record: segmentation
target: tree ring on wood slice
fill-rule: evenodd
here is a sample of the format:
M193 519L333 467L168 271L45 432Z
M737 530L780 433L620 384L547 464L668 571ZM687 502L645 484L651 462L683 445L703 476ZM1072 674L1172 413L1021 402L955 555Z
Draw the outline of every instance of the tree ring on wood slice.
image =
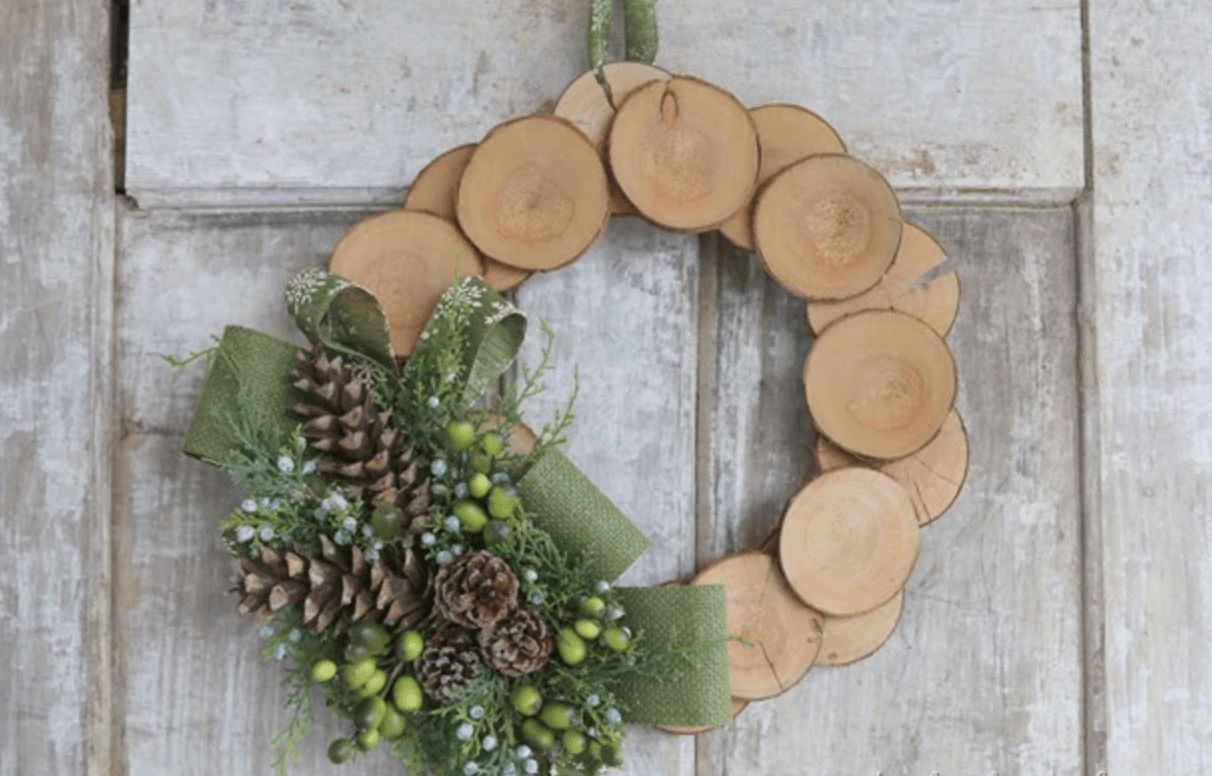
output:
M609 164L622 191L644 218L673 231L701 231L713 228L744 207L755 189L760 157L754 123L743 106L732 94L697 79L679 76L664 82L651 82L634 90L620 105L611 126L608 142Z
M693 735L709 731L722 726L716 725L688 726L664 725L659 727L667 732L679 735ZM733 720L747 707L749 702L738 698L732 698L732 716Z
M824 473L804 487L793 499L783 519L779 543L779 560L789 585L807 605L830 616L848 616L870 611L884 604L902 589L916 561L919 543L919 529L910 498L901 485L886 475L860 466Z
M460 180L457 201L458 222L471 241L487 255L509 265L526 270L549 270L570 262L582 254L603 232L609 214L606 174L600 158L586 137L568 121L552 116L530 116L505 123L492 130L475 149Z
M800 106L785 104L772 104L750 109L749 113L756 128L761 157L757 184L759 188L777 174L792 164L812 155L846 153L846 147L835 129L818 115ZM734 245L749 250L754 248L752 229L753 201L720 225L719 230Z
M874 285L891 265L900 241L902 224L899 202L887 181L873 168L847 155L824 154L803 158L776 175L758 195L752 222L754 244L769 273L790 292L805 299L820 300L843 299L861 293Z
M884 460L901 458L923 447L937 434L953 405L957 388L955 360L943 339L922 321L896 311L868 311L846 317L826 328L817 338L804 364L804 381L809 411L818 430L840 447L859 456Z
M483 274L483 264L480 255L454 225L432 214L416 211L400 210L379 214L361 221L348 231L333 251L329 267L331 272L357 283L373 293L383 307L388 324L391 344L397 355L406 355L412 352L429 318L442 295L459 277Z
M821 651L818 657L818 663L833 666L843 666L859 661L875 653L888 639L898 624L903 610L904 594L903 589L886 603L869 612L845 617L826 617Z
M818 468L821 472L854 465L871 466L897 480L908 492L913 503L919 524L926 525L944 513L954 502L962 488L968 469L968 439L959 413L952 409L938 433L928 444L905 458L882 462L869 462L853 456L837 447L822 436L818 436L815 448L815 456Z
M812 666L819 651L823 614L805 605L793 592L774 558L762 552L750 551L727 557L703 570L691 583L696 586L720 584L724 586L727 628L731 639L727 645L732 696L747 701L772 697L787 690L802 678Z
M565 89L553 110L554 115L569 120L586 135L606 164L606 139L618 105L636 88L651 81L668 81L672 76L668 72L652 65L639 62L617 62L604 65L602 71L606 84L599 84L596 72L590 71L577 78ZM618 186L607 166L610 192L610 212L615 215L631 215L637 212Z
M457 226L457 194L459 182L476 144L468 144L449 150L430 162L415 178L403 204L403 209L431 213ZM483 280L498 293L516 287L532 273L496 261L488 257L483 257L484 267Z
M942 336L946 336L956 317L959 307L959 280L955 274L947 274L920 285L921 278L947 260L943 249L924 229L905 222L896 255L884 276L870 289L856 296L836 302L809 302L807 307L809 323L814 332L819 332L833 322L853 313L875 309L894 309L920 319Z

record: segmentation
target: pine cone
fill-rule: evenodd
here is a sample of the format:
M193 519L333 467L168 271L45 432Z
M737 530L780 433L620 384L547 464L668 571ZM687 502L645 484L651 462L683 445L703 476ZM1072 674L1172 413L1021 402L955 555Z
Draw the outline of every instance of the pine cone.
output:
M425 649L414 663L414 673L425 693L436 701L443 703L451 692L464 686L479 673L481 665L474 635L463 629L449 624L426 641Z
M555 646L554 640L542 616L537 609L528 605L519 608L492 629L481 630L478 639L482 657L487 665L507 677L514 678L539 670L548 662Z
M505 561L486 552L479 551L466 554L444 565L436 574L434 603L436 612L448 621L474 629L490 629L512 611L517 606L518 579Z
M367 618L392 628L413 629L428 615L432 605L433 579L412 548L396 546L385 548L383 557L367 562L360 548L339 549L326 535L320 535L321 557L311 556L300 549L288 550L262 546L259 563L242 555L239 559L240 575L233 590L242 596L237 610L241 615L260 610L264 618L290 605L302 603L303 621L307 629L318 633L334 625L337 633L343 633L353 624Z
M318 466L319 471L336 475L348 482L343 493L349 498L364 497L370 508L391 504L402 510L405 529L417 533L430 522L430 483L406 446L403 431L391 424L391 410L375 411L373 393L340 356L329 358L318 342L310 352L302 349L296 352L297 367L292 373L295 387L311 396L312 401L295 404L292 411L306 420L303 433L324 456Z

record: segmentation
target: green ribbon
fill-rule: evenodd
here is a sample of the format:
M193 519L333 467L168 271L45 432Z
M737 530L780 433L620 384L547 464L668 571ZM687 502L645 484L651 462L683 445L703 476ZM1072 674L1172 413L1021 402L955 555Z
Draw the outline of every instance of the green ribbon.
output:
M288 308L297 325L310 341L323 343L326 348L360 358L368 357L395 371L395 356L391 346L386 316L376 297L369 291L346 279L319 269L310 269L299 273L287 286L286 299Z

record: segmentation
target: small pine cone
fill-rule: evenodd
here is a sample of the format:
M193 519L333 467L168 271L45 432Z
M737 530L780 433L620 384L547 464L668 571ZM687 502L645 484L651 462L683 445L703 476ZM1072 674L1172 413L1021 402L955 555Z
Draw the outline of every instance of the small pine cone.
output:
M514 678L539 670L548 663L555 646L555 642L542 616L537 609L528 605L515 610L510 617L497 624L495 628L481 630L478 639L483 659L489 667L510 678Z
M439 615L451 622L475 629L489 629L508 615L517 606L518 579L505 561L486 552L480 551L464 555L443 566L436 575L434 606Z
M426 641L424 650L414 663L415 676L426 694L436 702L444 702L450 693L464 686L480 672L481 662L476 646L476 640L473 634L456 626L448 625Z

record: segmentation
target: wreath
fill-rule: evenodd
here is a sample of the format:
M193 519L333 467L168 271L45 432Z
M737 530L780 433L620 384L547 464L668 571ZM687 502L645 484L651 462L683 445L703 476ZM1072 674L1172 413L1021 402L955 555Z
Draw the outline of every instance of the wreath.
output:
M350 728L327 749L336 763L384 746L415 774L593 773L623 763L624 722L688 733L727 723L747 703L788 690L816 663L842 665L872 654L897 624L922 527L951 505L962 484L968 454L963 428L955 411L956 369L944 339L959 306L954 275L922 280L944 257L928 233L903 222L897 197L879 173L848 154L834 129L809 110L785 104L749 109L715 86L635 61L598 67L569 86L551 114L517 119L439 157L418 175L402 208L355 224L334 249L328 270L305 270L286 289L287 308L309 343L304 347L232 326L207 354L208 374L185 444L186 453L225 468L248 495L219 528L234 561L238 612L258 615L266 656L285 661L293 719L275 739L280 773L298 753L318 695ZM779 530L760 548L725 558L687 581L654 588L617 588L613 582L648 546L645 536L558 450L572 420L572 400L536 433L527 425L522 405L542 389L552 365L549 329L541 363L504 380L528 328L525 315L501 295L528 277L572 262L620 215L636 215L664 228L688 233L717 229L736 245L754 250L780 285L808 302L808 318L817 336L803 367L807 407L816 428L818 474L789 500Z

